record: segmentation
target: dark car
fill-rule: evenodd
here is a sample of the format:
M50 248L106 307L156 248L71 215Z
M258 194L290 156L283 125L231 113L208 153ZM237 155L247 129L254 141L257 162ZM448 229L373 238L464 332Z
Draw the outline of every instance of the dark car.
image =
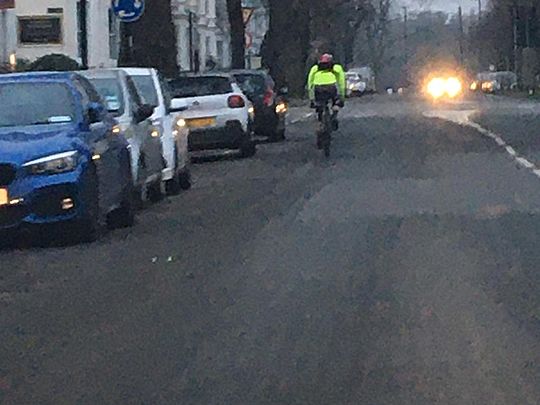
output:
M231 72L243 91L253 104L255 110L254 129L255 134L265 137L272 141L280 141L285 139L286 125L286 116L288 107L284 97L287 94L285 89L277 91L275 87L275 82L267 72L259 70L235 70Z
M95 239L101 220L107 220L109 225L116 227L132 225L134 217L132 203L133 191L128 143L124 137L116 133L116 121L107 111L100 96L88 80L74 73L26 73L0 76L0 231L8 237L19 229L27 226L61 224L76 232L73 238L83 240Z

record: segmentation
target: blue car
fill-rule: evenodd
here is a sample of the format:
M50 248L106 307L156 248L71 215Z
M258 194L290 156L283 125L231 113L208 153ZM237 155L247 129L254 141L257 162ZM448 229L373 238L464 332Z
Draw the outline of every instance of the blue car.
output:
M88 80L74 73L26 73L18 74L0 75L0 230L5 236L15 233L18 229L40 225L66 225L66 230L77 231L72 235L79 240L95 240L102 223L107 223L111 227L129 227L134 223L133 189L128 142L120 135L114 119L107 111L98 93Z

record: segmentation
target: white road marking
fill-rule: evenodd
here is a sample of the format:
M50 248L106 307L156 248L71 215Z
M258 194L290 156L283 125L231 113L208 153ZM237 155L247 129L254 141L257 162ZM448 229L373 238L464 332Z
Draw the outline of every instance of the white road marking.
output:
M470 120L471 115L476 112L475 110L463 111L451 111L438 110L434 111L427 111L423 113L424 116L433 118L437 118L456 123L463 126L467 126L473 128L482 134L492 139L501 147L521 166L531 171L535 175L540 179L540 169L537 168L536 165L525 158L519 155L513 147L507 144L501 136L493 132Z
M302 117L301 117L291 120L290 124L294 124L298 122L306 120L312 117L315 114L312 112L304 114Z

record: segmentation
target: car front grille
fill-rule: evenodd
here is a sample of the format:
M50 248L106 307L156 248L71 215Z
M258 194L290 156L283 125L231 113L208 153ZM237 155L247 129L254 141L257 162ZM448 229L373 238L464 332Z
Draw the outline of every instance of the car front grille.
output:
M16 175L16 169L13 165L7 164L1 164L0 162L0 187L3 186L7 186L11 184L14 180Z

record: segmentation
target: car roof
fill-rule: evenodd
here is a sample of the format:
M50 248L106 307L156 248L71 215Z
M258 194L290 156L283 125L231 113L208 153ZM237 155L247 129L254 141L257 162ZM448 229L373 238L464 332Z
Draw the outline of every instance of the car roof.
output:
M22 73L18 73L6 74L0 75L0 81L69 81L78 74L76 72L26 72Z
M269 76L268 72L264 70L246 69L234 69L236 70L231 70L229 73L233 75L241 74L246 75L252 75Z
M126 73L119 69L92 69L90 70L80 71L76 72L86 77L87 78L112 78L116 79Z
M221 72L208 72L206 73L181 73L178 75L170 79L171 80L179 79L184 78L207 78L212 77L221 78L225 78L233 80L233 76L229 73Z
M123 71L129 75L132 76L152 76L155 70L156 69L150 68L117 68L117 70L119 70Z

